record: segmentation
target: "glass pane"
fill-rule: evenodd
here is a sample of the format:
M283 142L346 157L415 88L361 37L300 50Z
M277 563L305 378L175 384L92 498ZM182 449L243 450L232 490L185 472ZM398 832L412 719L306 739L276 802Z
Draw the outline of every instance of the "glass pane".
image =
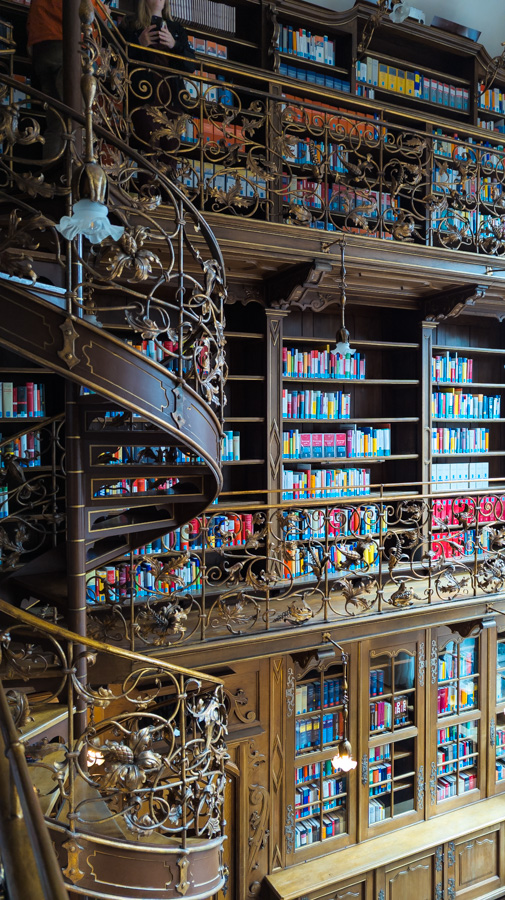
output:
M390 701L377 701L370 704L370 732L375 733L379 731L389 730L391 728L392 720L392 706Z
M314 711L320 708L320 682L316 681L308 684L301 684L296 687L296 714L301 714Z
M377 696L391 691L392 684L391 675L391 660L389 656L382 656L378 657L371 657L370 662L370 696Z
M505 641L499 641L497 647L497 662L498 668L505 668Z
M337 705L341 703L343 698L343 677L333 677L331 678L325 679L324 686L324 692L323 703L324 707L329 707Z
M336 743L343 738L344 721L343 712L341 709L340 711L323 715L323 746Z
M477 639L471 638L462 642L460 646L460 659L459 672L460 676L465 676L474 674L478 672L477 649Z
M320 726L321 724L319 715L311 717L301 718L296 721L295 740L295 751L297 755L319 750L321 745L320 738Z
M438 677L439 682L441 682L457 677L457 654L454 642L450 642L444 650L439 654Z
M497 683L496 687L497 699L496 697L498 703L505 700L505 672L497 671Z
M462 679L460 683L459 702L460 711L477 707L478 696L477 682L472 679Z
M457 682L451 682L438 689L437 709L439 717L440 716L455 714L457 711Z
M395 695L393 706L394 723L394 727L397 728L405 727L412 724L412 706L409 710L409 699L413 699L413 697L409 698L409 696L399 696Z
M496 750L496 782L505 782L505 711L497 715L496 734L495 744Z
M395 660L394 667L395 682L394 684L395 690L405 690L415 687L415 655L410 654L405 651L401 651L397 656Z

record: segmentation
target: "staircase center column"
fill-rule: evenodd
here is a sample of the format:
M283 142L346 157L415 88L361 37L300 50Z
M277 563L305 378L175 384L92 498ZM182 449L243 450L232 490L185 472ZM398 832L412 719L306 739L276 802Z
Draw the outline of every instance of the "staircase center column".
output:
M66 389L66 461L67 483L66 487L67 499L67 574L68 596L68 626L74 633L85 636L87 624L86 619L86 545L85 541L86 527L85 492L78 404L79 387L67 380ZM85 685L87 672L86 660L83 647L76 645L74 649L74 656L79 655L76 665L76 674L80 681ZM74 720L75 734L80 734L86 726L86 708L84 702L78 701Z

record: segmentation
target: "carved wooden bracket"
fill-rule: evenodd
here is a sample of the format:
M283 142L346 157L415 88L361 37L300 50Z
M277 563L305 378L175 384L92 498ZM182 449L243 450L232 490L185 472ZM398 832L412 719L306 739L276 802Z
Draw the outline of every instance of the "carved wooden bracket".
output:
M317 289L321 287L325 278L332 270L332 262L328 259L316 259L311 261L300 263L278 273L270 278L266 283L267 305L278 309L288 309L293 306L302 309L320 307L320 302ZM335 298L331 297L327 302L334 302Z
M473 306L477 300L481 299L485 296L487 289L487 285L470 284L443 291L424 299L423 303L424 319L428 321L440 322L448 318L452 318L456 317L468 306Z

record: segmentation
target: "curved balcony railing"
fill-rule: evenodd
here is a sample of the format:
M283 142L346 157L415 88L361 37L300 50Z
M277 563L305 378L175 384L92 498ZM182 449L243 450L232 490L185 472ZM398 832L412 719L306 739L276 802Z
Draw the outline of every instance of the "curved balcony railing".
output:
M209 898L223 886L226 874L222 859L225 766L228 756L225 746L226 719L221 682L211 676L150 659L85 638L19 610L0 600L2 623L0 672L12 714L24 747L30 773L69 891L90 896ZM88 658L88 683L82 684L77 673L82 653ZM40 740L51 726L59 742ZM75 729L73 711L84 710L80 717L83 728Z
M413 485L409 497L395 486L373 486L364 493L353 487L349 496L323 500L324 488L312 491L312 499L305 497L272 505L232 503L193 519L189 524L131 555L130 559L90 572L87 584L89 632L102 640L144 649L166 648L262 633L275 632L349 622L350 618L414 611L424 607L499 598L505 587L505 493L498 480L479 492L421 494L422 485Z
M457 122L416 112L416 128L402 120L402 111L376 99L370 112L370 100L304 83L304 100L297 96L297 84L279 75L209 58L195 62L195 73L183 72L184 88L172 54L155 53L152 64L136 60L139 48L127 46L111 20L102 24L101 44L108 48L98 72L100 90L95 113L112 130L136 144L180 185L186 194L203 211L392 240L490 255L505 252L503 173L505 155L502 135ZM152 116L150 130L136 130L135 121L147 110ZM102 160L112 173L117 165L102 146ZM122 178L135 190L135 173L122 172ZM165 55L166 65L158 62Z

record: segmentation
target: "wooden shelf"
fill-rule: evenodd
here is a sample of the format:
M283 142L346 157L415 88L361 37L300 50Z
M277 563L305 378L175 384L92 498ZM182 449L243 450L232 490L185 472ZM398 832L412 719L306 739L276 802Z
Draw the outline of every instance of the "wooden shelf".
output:
M300 378L291 376L282 376L283 382L302 384L319 383L323 383L328 385L335 384L344 384L365 386L370 385L374 386L379 385L404 386L416 386L420 384L419 379L360 379L332 378L316 377L318 376Z
M313 67L319 70L329 72L333 72L346 75L350 79L350 74L348 69L337 66L333 64L324 63L298 56L282 50L278 50L278 54L281 59L293 61L293 64L297 63L301 63L309 67Z
M482 348L470 346L439 344L435 344L431 347L433 351L454 352L452 353L464 354L468 356L476 354L487 355L505 355L505 349L497 348Z
M467 383L444 382L432 380L431 383L431 388L433 389L437 387L460 388L466 388L471 390L477 388L483 388L496 390L496 391L505 389L505 384L479 382Z
M364 340L352 338L350 340L351 345L362 346L372 349L419 349L419 343L406 343L386 341L378 341L363 339ZM286 346L289 342L334 345L335 339L322 338L299 336L292 336L284 334L283 339L283 345Z
M399 424L415 422L419 422L419 417L402 417L398 418L384 417L376 418L364 417L362 418L338 419L322 419L306 418L302 419L298 418L293 419L287 418L282 419L283 423L295 424L300 423L305 424L338 425L368 424Z
M290 463L298 464L309 463L345 464L354 463L384 463L391 460L410 459L418 459L420 454L393 454L389 456L369 457L340 457L336 458L326 457L310 458L298 459L282 458L283 464ZM505 456L505 451L503 452ZM315 490L320 490L316 488Z
M224 466L231 466L260 465L264 464L265 460L263 459L243 459L239 460L223 461L222 464Z
M505 418L484 419L482 418L451 418L433 417L431 422L440 422L469 423L477 423L481 425L485 424L494 423L501 423L505 422Z

